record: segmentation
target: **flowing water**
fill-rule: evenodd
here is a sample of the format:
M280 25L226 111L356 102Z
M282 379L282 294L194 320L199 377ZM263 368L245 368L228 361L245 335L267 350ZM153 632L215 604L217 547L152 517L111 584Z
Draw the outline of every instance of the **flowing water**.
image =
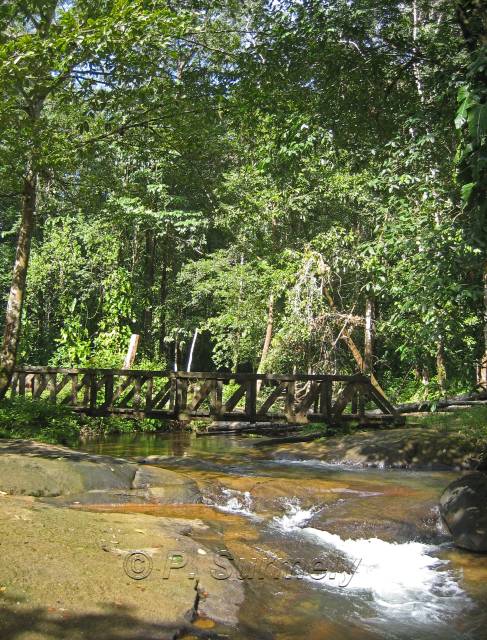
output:
M232 557L236 578L244 581L246 597L236 630L222 629L205 619L195 622L203 628L212 627L212 633L237 640L263 639L299 640L352 639L443 640L487 638L487 557L456 550L440 520L437 505L441 491L459 474L452 472L422 472L361 469L325 464L317 460L277 459L272 449L255 446L259 439L227 436L196 437L187 433L124 435L82 443L82 448L90 452L131 458L158 456L157 464L184 473L197 481L203 494L203 505L138 505L137 510L158 516L198 519L210 526L192 535L215 552ZM221 574L230 571L224 560L218 555ZM129 505L119 510L136 510Z

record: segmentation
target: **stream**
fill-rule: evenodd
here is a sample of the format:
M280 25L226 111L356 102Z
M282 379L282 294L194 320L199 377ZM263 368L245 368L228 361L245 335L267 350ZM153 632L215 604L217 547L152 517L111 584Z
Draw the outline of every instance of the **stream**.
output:
M203 495L203 503L187 505L121 505L118 511L140 511L151 515L200 520L209 527L195 531L193 537L218 554L223 550L220 572L229 571L225 557L231 557L236 577L244 581L246 596L236 629L222 629L209 620L197 620L195 624L219 636L239 640L262 639L298 640L353 639L442 640L487 638L487 556L468 553L455 548L439 517L437 503L443 489L460 474L453 472L423 472L356 468L322 463L318 460L279 459L271 448L261 447L257 437L223 436L196 437L189 433L164 434L128 434L84 441L79 447L87 452L134 459L158 456L151 462L187 475L197 481Z

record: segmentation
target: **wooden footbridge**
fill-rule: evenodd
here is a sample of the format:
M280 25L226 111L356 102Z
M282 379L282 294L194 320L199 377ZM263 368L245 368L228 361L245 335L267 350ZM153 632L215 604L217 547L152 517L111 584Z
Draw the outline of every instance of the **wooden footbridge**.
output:
M347 420L355 420L362 424L376 423L381 424L397 423L403 421L396 409L366 375L281 375L238 373L194 373L125 369L75 369L40 367L16 367L12 378L10 390L11 396L29 396L36 400L42 398L93 416L122 415L138 418L145 417L185 421L201 418L211 418L216 424L231 421L254 423L273 422L296 424L319 422L335 425Z

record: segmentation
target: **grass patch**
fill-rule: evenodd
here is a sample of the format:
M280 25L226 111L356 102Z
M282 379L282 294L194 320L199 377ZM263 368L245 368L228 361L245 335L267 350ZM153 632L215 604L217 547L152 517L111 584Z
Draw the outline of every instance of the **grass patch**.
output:
M432 413L414 418L414 423L422 427L436 430L449 435L454 434L462 436L476 444L481 449L487 448L487 406L480 406L463 409L459 409L451 412L442 412Z

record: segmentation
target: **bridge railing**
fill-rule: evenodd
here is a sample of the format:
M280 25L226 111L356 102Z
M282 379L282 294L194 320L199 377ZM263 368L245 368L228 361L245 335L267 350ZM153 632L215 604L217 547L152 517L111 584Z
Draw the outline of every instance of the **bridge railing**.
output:
M372 419L370 414L367 418L367 408L372 402L380 411L377 418L385 422L397 420L397 413L394 407L381 392L374 387L368 377L361 374L352 375L302 374L292 375L210 372L181 372L123 369L80 369L25 366L16 368L11 383L11 395L45 399L91 415L112 415L120 414L182 420L206 418L222 421L226 420L255 422L273 420L284 420L290 423L304 423L308 421L334 423L349 419L356 419L362 422Z

